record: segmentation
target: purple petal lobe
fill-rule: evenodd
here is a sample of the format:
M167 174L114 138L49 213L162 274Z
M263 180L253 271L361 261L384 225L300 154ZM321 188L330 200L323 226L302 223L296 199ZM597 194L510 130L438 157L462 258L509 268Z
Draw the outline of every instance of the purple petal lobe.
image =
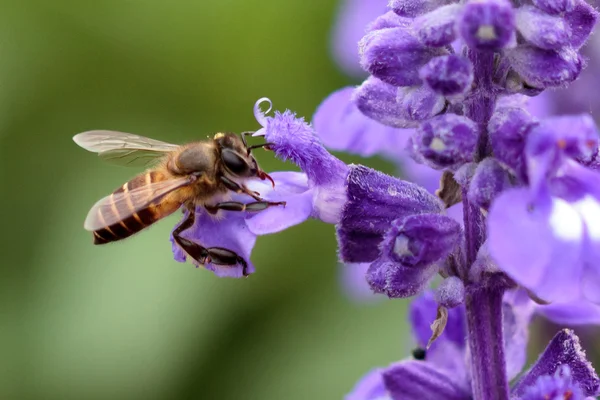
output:
M341 161L329 153L323 146L310 125L305 122L303 118L297 118L295 114L287 110L283 113L276 112L274 117L266 117L258 122L264 127L254 135L264 135L267 142L273 143L270 147L282 161L290 160L301 168L307 175L310 181L317 185L324 185L338 183L346 178L347 166Z
M357 382L352 391L352 392L345 396L345 400L386 400L387 394L384 384L382 375L383 369L377 368L372 370L365 375Z
M561 400L565 399L574 400L585 400L585 396L578 384L573 381L569 367L566 365L561 365L554 375L550 375L540 376L537 380L534 385L528 388L520 399L523 400Z
M418 39L426 46L438 47L448 45L455 40L455 33L454 24L462 8L460 4L450 4L438 8L430 12L420 16L414 20L413 29Z
M397 128L404 128L416 126L416 121L409 120L409 116L399 98L399 89L374 77L369 77L354 93L353 100L360 111L367 117L384 125Z
M567 11L572 11L575 6L575 0L533 0L533 4L538 8L543 11L549 14L554 15L560 14Z
M572 330L563 329L554 337L544 352L531 368L513 388L512 395L516 397L524 395L530 387L535 387L536 383L540 377L555 375L561 365L568 366L570 370L572 381L578 385L586 396L596 395L600 386L600 381L590 362L586 358L585 353L580 346L579 339Z
M476 124L468 118L454 114L444 114L431 119L421 124L419 128L415 133L413 141L413 150L421 156L427 164L436 169L450 168L454 168L472 160L478 140L478 134Z
M384 14L377 17L374 21L367 25L367 32L369 32L382 29L400 27L408 28L412 22L412 18L408 18L400 16L393 11L389 11ZM355 42L355 45L362 38L362 34Z
M470 0L464 6L462 15L458 21L458 30L469 47L480 50L498 50L508 45L514 39L515 21L512 6L509 1L503 0Z
M392 222L390 230L386 233L380 246L382 254L405 266L417 268L428 266L448 256L458 245L462 232L460 224L452 218L437 214L420 214L398 219Z
M388 258L382 257L371 264L367 272L366 278L372 290L376 293L384 294L391 298L405 298L414 296L422 291L426 288L429 281L438 270L438 266L432 265L422 268L407 267Z
M443 280L439 287L435 290L435 298L437 303L445 307L450 308L456 307L464 302L465 291L465 287L459 277L452 276Z
M281 206L273 207L257 213L246 220L246 223L250 231L257 235L264 235L279 232L292 226L297 225L307 220L310 216L313 210L313 205L312 203L313 195L312 191L308 190L306 192L285 198L286 203L285 207Z
M399 153L403 151L409 136L409 132L386 126L368 117L359 110L351 97L354 91L354 87L347 87L333 93L322 102L313 117L313 126L326 147L332 150L342 151L367 157L377 154L382 154L397 157ZM395 90L392 98L387 99L395 103ZM386 105L385 94L380 94L385 98L382 102ZM382 115L390 114L383 110ZM372 99L376 103L378 99Z
M397 100L400 104L408 120L413 121L421 121L429 119L442 112L445 106L445 99L440 95L425 86L416 86L414 87L404 87L398 89L398 93Z
M570 30L564 19L558 16L552 16L545 13L532 6L525 5L516 10L516 20L517 28L526 40L534 45L543 49L554 50L558 49L570 43Z
M493 203L488 218L488 244L490 253L501 269L517 282L533 291L539 297L548 301L567 301L575 299L580 295L582 241L584 233L583 224L577 212L564 201L556 198L545 200L536 199L525 189L511 189L501 194Z
M571 326L578 325L600 325L600 305L592 303L586 300L577 300L572 302L560 303L554 303L547 305L540 305L536 307L536 312L541 314L546 318L558 324Z
M520 75L528 85L541 89L551 87L557 87L573 81L579 76L583 66L582 60L578 53L571 47L564 47L557 51L540 49L540 48L528 45L521 45L513 49L509 49L506 53L514 71Z
M496 159L492 158L487 158L478 164L478 165L468 190L468 197L471 202L481 208L488 210L493 199L501 192L510 187L509 175L505 169L500 165Z
M578 49L586 42L593 30L598 18L598 12L593 7L583 0L576 0L574 8L565 13L564 17L570 29L571 35L571 44L574 48Z
M511 168L518 176L523 177L525 173L524 151L526 139L529 132L536 123L534 119L524 109L511 107L497 109L488 123L488 130L495 158Z
M421 79L423 79L428 87L435 92L445 96L456 95L465 93L470 89L473 79L473 72L472 65L469 60L464 57L457 55L449 55L434 58L425 65L419 72Z
M217 247L226 249L234 252L245 260L248 266L247 271L248 275L252 273L256 270L250 261L250 254L256 240L256 235L249 230L246 224L242 213L236 212L223 212L222 217L218 219L208 215L202 206L196 209L196 216L194 225L189 229L184 231L181 236L206 248ZM203 266L221 277L243 277L243 268L241 264L231 265L218 265L209 263ZM178 261L182 258L178 245L173 244L173 249L176 257L179 257Z
M472 398L469 390L456 381L454 377L426 362L409 360L393 364L383 372L383 378L385 386L393 400L421 400L430 399L459 400L468 400Z
M363 166L350 166L350 171L347 181L347 192L348 200L342 211L341 221L337 228L340 257L344 262L372 262L379 256L379 244L383 238L384 233L390 228L390 221L410 215L425 213L440 213L444 207L437 198L418 185L400 180Z
M421 80L418 75L418 69L433 57L447 54L447 50L442 48L429 48L425 46L405 28L390 28L369 32L360 43L361 63L362 67L374 76L389 84L396 86L412 86L421 84Z

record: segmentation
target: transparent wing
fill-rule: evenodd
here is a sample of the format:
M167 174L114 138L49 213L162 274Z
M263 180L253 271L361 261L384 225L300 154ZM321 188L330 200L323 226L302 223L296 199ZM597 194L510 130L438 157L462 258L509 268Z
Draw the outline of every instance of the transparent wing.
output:
M72 138L81 147L92 152L98 153L101 158L109 162L120 165L131 166L149 166L167 153L177 149L179 146L133 134L114 131L98 130L79 133Z
M155 182L148 185L124 192L114 193L99 200L90 210L84 223L84 228L89 231L94 231L117 223L148 207L153 202L158 202L162 197L179 188L190 184L190 180L187 176L163 181Z

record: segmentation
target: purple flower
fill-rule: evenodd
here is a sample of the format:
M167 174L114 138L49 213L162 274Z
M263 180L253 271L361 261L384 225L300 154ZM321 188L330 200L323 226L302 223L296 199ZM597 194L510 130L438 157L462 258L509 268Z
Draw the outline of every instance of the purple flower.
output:
M423 351L431 335L430 323L436 318L438 304L431 292L426 292L413 301L410 308L410 319L415 340L420 350L413 353L419 354L419 359L407 359L383 368L374 369L362 378L346 399L359 400L375 400L388 395L390 399L437 399L441 400L472 399L470 366L467 358L466 317L464 307L458 307L448 310L448 320L445 330L433 343L429 349ZM545 397L532 397L538 395L550 395L571 390L573 394L582 396L575 399L597 394L600 386L600 381L580 348L577 336L568 330L563 330L556 335L540 358L518 381L511 390L511 398L531 400L536 399L545 400ZM520 373L525 363L529 321L534 311L545 306L537 306L519 291L508 292L504 302L504 340L509 378L513 378Z
M246 275L255 272L255 268L250 259L251 252L256 241L257 235L264 231L269 232L275 232L304 221L310 214L311 210L305 208L305 204L301 202L302 194L308 190L306 175L298 172L276 172L270 174L275 183L274 187L269 183L258 181L248 183L249 189L259 192L262 197L268 201L287 201L286 207L273 207L258 213L226 211L221 211L215 216L211 215L201 206L197 207L194 225L182 233L183 237L208 248L213 247L223 248L234 252L245 260L247 266ZM231 277L238 278L244 276L242 263L227 266L208 263L203 267L213 272L220 277ZM171 235L172 250L176 261L185 262L187 258L186 254L176 243ZM263 216L260 221L253 221L259 214L268 211L267 217ZM248 201L244 196L237 195L232 198L239 201Z
M346 182L349 171L348 166L328 152L323 146L310 125L289 111L282 113L276 112L273 117L267 117L260 109L260 104L264 101L271 102L267 99L259 99L255 106L255 115L262 128L255 132L253 136L264 136L277 157L284 161L289 160L299 166L307 176L307 187L305 191L286 201L293 202L295 210L301 210L293 224L301 222L309 217L318 218L325 222L334 224L340 221L342 208L346 202ZM248 223L252 231L259 234L273 233L279 230L271 230L271 224L273 220L284 219L285 210L272 208L260 213L249 219Z
M548 301L567 301L585 297L596 302L600 302L600 270L595 262L600 254L600 233L596 231L600 223L600 173L587 168L581 164L591 163L597 151L597 132L589 116L552 118L544 121L529 133L524 156L527 166L529 187L511 189L504 192L493 202L489 217L489 246L492 257L497 261L498 266L518 282Z

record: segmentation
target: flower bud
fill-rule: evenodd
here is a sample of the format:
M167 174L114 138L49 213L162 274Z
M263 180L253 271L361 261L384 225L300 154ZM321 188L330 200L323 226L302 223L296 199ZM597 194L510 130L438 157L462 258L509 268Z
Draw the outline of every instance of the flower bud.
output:
M582 60L577 52L572 47L564 47L557 51L541 49L530 45L522 45L506 51L507 56L511 63L513 70L519 74L528 85L538 88L544 88L561 86L576 79L581 71L583 66Z
M519 31L527 41L538 47L551 50L560 48L570 43L570 30L564 19L559 16L551 16L539 10L532 6L523 6L516 10L516 24Z
M533 3L536 7L545 12L552 15L557 15L566 12L571 11L575 6L575 0L533 0Z
M434 10L448 2L443 0L390 0L389 5L392 10L397 14L404 17L415 17L421 14Z
M520 176L525 173L524 166L523 154L526 138L532 128L537 124L533 117L523 109L519 108L502 108L497 110L492 116L488 124L488 131L494 155L494 157L514 170Z
M461 35L469 47L480 50L498 50L510 44L514 39L514 15L511 3L506 0L470 0L464 5L463 12L458 22L458 30Z
M374 77L370 77L354 92L353 99L357 107L364 115L385 125L400 128L415 127L418 121L430 118L441 112L446 104L443 97L422 86L397 88Z
M359 44L359 49L361 57L361 66L371 74L385 82L395 86L412 86L421 84L421 80L418 75L418 69L433 57L449 53L446 49L426 47L403 27L376 30L371 32L364 37Z
M386 14L381 15L368 25L366 31L367 33L378 30L389 28L402 27L406 28L412 23L412 19L408 18L402 17L392 11L388 11Z
M464 57L456 55L449 55L434 58L419 70L419 76L423 79L429 88L435 92L445 96L451 96L465 93L471 86L473 79L473 70L472 65L469 60Z
M351 165L349 175L347 179L347 201L343 208L340 223L336 226L338 239L339 255L343 262L372 262L380 256L379 246L390 227L390 221L417 214L442 212L443 206L439 199L422 188L415 184L397 179L369 168L362 166Z
M571 44L574 48L578 49L586 42L593 30L598 18L598 12L589 4L582 0L577 0L575 6L575 7L564 15L564 18L569 26L571 35Z
M471 202L481 208L488 210L493 199L501 192L505 189L510 187L509 177L507 171L500 165L496 159L492 158L487 158L478 164L468 190L468 197Z
M437 273L437 268L434 264L425 268L418 268L406 267L401 264L388 259L379 259L372 263L367 272L366 277L368 284L374 292L384 294L391 298L404 298L411 297L423 291L427 286L430 279Z
M436 9L418 17L414 20L413 29L418 39L424 44L428 46L439 47L447 45L454 41L456 36L454 26L456 20L462 9L462 6L458 4L450 4Z
M459 242L461 233L461 227L455 220L449 217L437 214L421 214L410 216L393 221L391 227L381 244L382 257L387 257L408 267L417 268L428 266L442 260L454 250Z
M427 164L436 169L453 168L457 167L464 163L471 161L475 152L478 139L478 131L475 123L466 117L453 114L445 114L433 118L421 124L416 131L412 142L413 148L413 152L419 155Z
M455 276L451 276L451 277L444 279L440 285L436 290L434 296L437 303L447 308L453 308L463 303L464 302L465 290L464 284L462 282L459 278Z

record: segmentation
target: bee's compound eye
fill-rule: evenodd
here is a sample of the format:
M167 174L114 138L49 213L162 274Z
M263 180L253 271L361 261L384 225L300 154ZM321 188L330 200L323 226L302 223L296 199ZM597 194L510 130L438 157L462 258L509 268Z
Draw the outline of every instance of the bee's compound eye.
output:
M245 160L241 157L235 152L228 149L224 149L221 153L221 158L226 168L231 172L237 175L244 175L249 171L249 167Z

